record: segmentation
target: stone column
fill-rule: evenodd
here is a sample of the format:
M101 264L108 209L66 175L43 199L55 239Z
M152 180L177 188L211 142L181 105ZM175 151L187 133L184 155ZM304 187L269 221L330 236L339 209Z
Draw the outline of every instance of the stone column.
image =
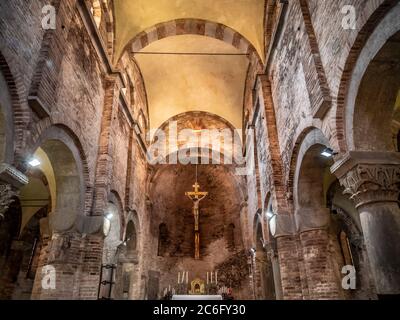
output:
M400 164L400 153L382 152L348 152L343 159L334 164L331 170L339 179L341 184L345 187L345 191L354 201L360 217L365 243L376 288L378 295L400 294L400 215L399 202Z

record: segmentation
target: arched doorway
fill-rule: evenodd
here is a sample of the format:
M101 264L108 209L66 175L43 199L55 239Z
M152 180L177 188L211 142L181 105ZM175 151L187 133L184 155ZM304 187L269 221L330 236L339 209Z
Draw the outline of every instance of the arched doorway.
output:
M332 152L328 152L329 143L320 130L312 128L305 136L300 146L297 158L297 163L294 180L295 212L296 227L299 234L304 262L304 271L310 299L339 299L344 297L341 287L341 271L339 266L343 264L339 256L335 255L339 244L335 234L330 233L331 221L330 212L326 203L326 193L330 183L336 179L330 172L330 168L333 163Z
M139 263L139 242L138 225L137 214L134 210L130 215L125 231L124 240L118 247L117 265L116 274L115 299L125 300L130 299L139 298L140 292L140 281L139 276L140 272Z
M366 70L359 87L355 104L353 116L349 116L348 122L353 121L349 124L348 133L349 137L355 150L376 151L383 151L392 152L398 150L397 138L400 128L400 30L390 38L388 40L369 64Z
M40 220L40 234L42 245L38 253L40 257L37 263L37 268L41 272L37 272L34 281L32 293L32 299L50 299L57 295L57 290L49 290L42 287L42 267L49 265L55 268L57 274L63 274L63 277L56 277L55 287L63 291L63 296L72 298L79 294L76 289L77 280L73 273L67 272L73 268L78 268L80 264L77 260L70 260L72 255L68 253L76 248L73 244L82 241L82 237L79 233L79 226L83 219L85 203L84 161L75 140L66 128L58 126L52 126L43 132L33 148L35 151L29 159L30 170L40 170L47 181L50 197L48 208L48 216Z
M398 152L397 137L399 130L399 98L400 84L399 67L400 63L399 52L400 26L399 19L400 5L396 4L387 14L374 29L361 49L354 66L354 70L350 79L344 104L346 146L341 148L348 152L343 160L335 165L334 172L339 177L347 192L353 200L359 214L368 255L371 273L373 277L378 297L384 297L399 294L400 290L400 252L399 247L393 244L399 241L400 228L399 187L399 179L400 157Z
M254 265L253 276L254 278L256 298L262 300L275 300L276 296L274 280L272 264L271 260L266 250L267 241L265 239L263 233L263 229L262 222L260 214L257 214L255 218L255 226L254 233L255 237L254 241L255 245L254 260Z
M105 235L103 251L102 266L100 281L99 293L98 298L101 299L111 299L116 298L115 283L116 285L116 271L119 251L121 248L122 241L121 232L121 225L120 218L122 210L117 203L110 201L107 206L104 219L104 231Z

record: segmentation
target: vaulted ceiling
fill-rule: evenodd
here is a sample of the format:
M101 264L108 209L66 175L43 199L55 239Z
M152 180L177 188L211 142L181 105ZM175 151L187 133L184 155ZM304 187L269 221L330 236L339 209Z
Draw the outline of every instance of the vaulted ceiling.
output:
M165 22L177 19L183 19L187 18L196 19L201 19L223 24L240 33L251 42L260 55L263 56L263 49L264 35L263 31L264 23L264 0L115 0L114 3L116 30L116 39L115 48L116 56L119 56L129 41L142 31L150 28L159 23Z
M216 114L227 120L237 128L241 127L244 87L248 64L247 56L203 55L173 55L137 54L135 57L140 67L144 78L148 99L151 128L158 128L164 122L175 115L190 111L203 111ZM167 38L154 42L141 51L146 52L182 52L211 53L228 53L233 54L238 53L237 49L219 40L197 35L182 35Z
M169 36L151 41L146 39L144 47L138 49L139 53L134 54L143 75L148 100L150 127L154 129L158 128L168 119L178 114L191 111L203 111L215 114L227 120L236 128L242 128L243 101L247 71L249 66L249 58L244 54L248 50L239 44L235 47L232 40L225 42L208 36L195 34L182 34ZM239 33L243 38L242 42L246 42L255 49L261 58L264 54L263 50L264 44L264 0L115 0L114 4L116 29L115 50L116 57L120 56L124 49L132 51L128 45L132 39L158 24L179 19L200 19L228 27L231 32ZM227 33L228 37L233 33Z

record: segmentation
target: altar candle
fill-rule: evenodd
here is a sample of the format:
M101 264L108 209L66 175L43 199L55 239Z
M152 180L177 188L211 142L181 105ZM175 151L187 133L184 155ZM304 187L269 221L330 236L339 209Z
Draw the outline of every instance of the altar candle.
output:
M218 273L216 270L215 275L215 279L217 285L218 283L218 278L217 277Z
M186 271L186 282L188 285L188 271Z
M211 272L211 283L213 283L213 272Z
M209 283L209 272L207 272L207 286Z
M178 285L180 282L180 272L178 272Z

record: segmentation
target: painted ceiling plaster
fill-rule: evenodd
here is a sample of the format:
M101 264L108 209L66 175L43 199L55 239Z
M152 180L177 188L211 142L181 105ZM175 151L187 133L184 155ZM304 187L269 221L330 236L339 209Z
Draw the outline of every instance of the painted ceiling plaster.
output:
M157 129L167 120L175 115L190 111L203 111L215 114L227 120L236 128L241 128L242 124L243 95L247 70L249 62L247 57L242 55L194 55L134 54L143 75L148 99L151 129ZM189 53L187 52L226 54L239 54L238 50L232 46L216 39L197 35L180 35L162 39L152 43L140 51L147 53L162 52Z
M264 0L115 0L114 4L116 27L116 39L115 46L116 56L120 56L125 47L132 38L141 32L159 23L177 19L191 18L196 19L202 19L223 24L238 32L250 41L258 52L260 56L264 56L263 47Z

